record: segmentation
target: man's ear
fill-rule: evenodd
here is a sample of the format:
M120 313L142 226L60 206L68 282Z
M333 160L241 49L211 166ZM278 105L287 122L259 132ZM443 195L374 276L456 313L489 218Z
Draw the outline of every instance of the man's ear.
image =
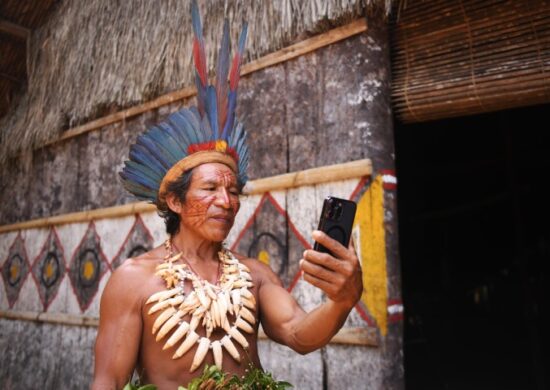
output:
M171 193L166 196L166 204L168 205L169 209L177 214L181 213L182 207L182 203L179 198L175 194Z

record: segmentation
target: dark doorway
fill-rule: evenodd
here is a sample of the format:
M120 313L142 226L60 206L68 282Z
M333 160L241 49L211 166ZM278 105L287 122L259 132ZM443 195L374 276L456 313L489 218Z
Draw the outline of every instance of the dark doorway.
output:
M548 272L544 267L550 260L550 167L550 128L548 124L548 106L537 106L482 115L409 125L396 122L395 128L397 165L400 244L405 312L405 332L404 341L406 386L408 390L425 389L541 389L549 387L549 379L545 371L550 366L548 348L548 300L543 299L547 294Z

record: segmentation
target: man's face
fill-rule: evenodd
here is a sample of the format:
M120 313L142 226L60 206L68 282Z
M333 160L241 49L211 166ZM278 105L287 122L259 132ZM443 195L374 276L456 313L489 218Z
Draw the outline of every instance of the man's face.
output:
M240 207L236 174L230 168L223 164L217 163L210 163L200 165L194 169L189 189L180 214L181 220L184 225L210 241L221 242L226 238L234 222L234 218Z

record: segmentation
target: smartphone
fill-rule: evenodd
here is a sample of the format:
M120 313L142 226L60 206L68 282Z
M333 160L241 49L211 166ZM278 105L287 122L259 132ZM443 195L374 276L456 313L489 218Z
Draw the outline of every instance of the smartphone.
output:
M318 229L324 232L330 237L340 242L343 246L347 248L351 237L353 224L356 211L356 203L349 200L328 196L324 201ZM326 253L332 253L326 248L315 241L314 250Z

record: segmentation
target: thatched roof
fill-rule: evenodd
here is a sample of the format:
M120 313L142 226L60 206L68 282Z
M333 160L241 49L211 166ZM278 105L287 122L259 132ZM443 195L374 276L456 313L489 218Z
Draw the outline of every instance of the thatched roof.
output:
M29 44L28 88L20 97L19 103L0 119L0 162L25 150L30 150L58 137L63 130L103 115L109 110L124 108L191 84L193 75L191 59L192 33L190 22L190 5L188 0L167 0L152 2L148 0L112 1L101 0L75 1L61 1L44 25L32 33ZM305 36L315 34L346 23L364 14L367 8L378 7L389 10L391 0L199 0L203 21L210 66L217 51L224 16L229 18L234 42L244 20L249 23L249 35L245 62L281 48Z
M0 3L0 117L6 114L13 101L14 97L20 89L24 87L27 78L26 59L26 55L27 47L26 42L32 30L36 29L43 24L46 20L50 11L55 4L55 0L28 1L14 0L2 0Z

